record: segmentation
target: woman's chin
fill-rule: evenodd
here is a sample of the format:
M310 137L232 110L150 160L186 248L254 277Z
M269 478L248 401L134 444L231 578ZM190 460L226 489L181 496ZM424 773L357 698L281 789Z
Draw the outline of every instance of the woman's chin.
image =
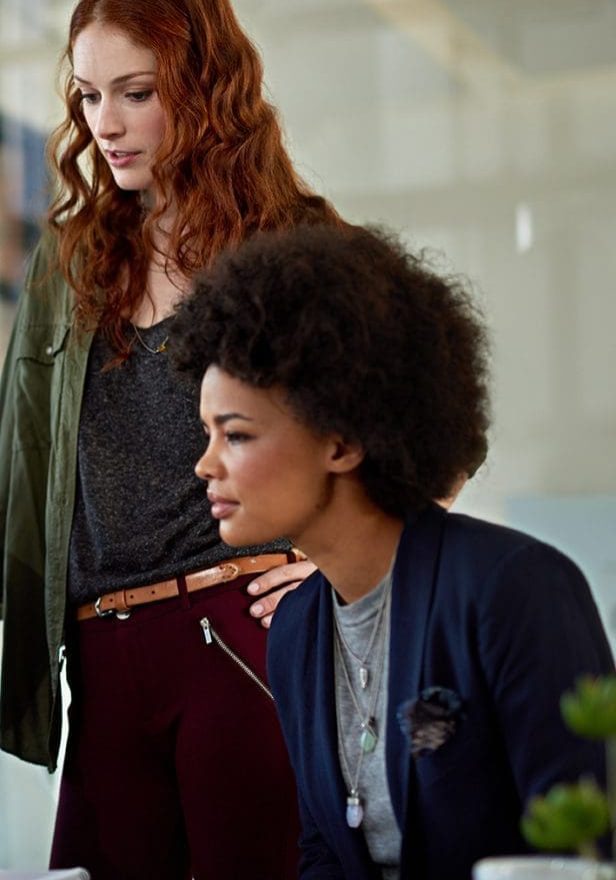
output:
M237 547L256 546L267 543L274 540L280 536L272 536L262 530L247 528L239 528L227 523L224 520L220 522L219 531L221 539L230 547Z

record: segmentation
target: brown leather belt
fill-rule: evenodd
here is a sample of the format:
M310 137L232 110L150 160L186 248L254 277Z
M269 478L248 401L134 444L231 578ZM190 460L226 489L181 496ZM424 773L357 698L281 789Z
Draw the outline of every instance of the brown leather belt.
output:
M121 619L128 618L133 607L178 596L180 594L178 578L173 578L168 580L145 586L120 590L103 595L98 600L80 606L76 609L75 616L78 621L114 614ZM257 574L305 557L299 551L293 550L288 554L266 554L233 558L210 568L184 575L187 592L193 592L234 580L240 575Z

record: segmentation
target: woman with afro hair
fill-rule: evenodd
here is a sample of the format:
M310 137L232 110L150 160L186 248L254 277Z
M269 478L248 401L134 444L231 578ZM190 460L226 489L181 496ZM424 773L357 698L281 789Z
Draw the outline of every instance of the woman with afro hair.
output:
M267 645L269 677L298 784L303 829L300 878L470 880L473 862L487 855L525 852L518 822L528 797L584 773L604 777L603 750L566 732L559 714L559 696L582 674L602 674L614 667L593 599L581 573L565 555L525 534L447 510L431 499L449 497L463 474L472 473L484 459L488 421L488 354L483 324L469 296L458 281L443 279L380 232L319 226L261 235L218 260L180 310L171 339L177 365L201 382L201 411L207 446L195 469L205 483L222 539L236 547L284 535L309 556L320 569L280 602Z

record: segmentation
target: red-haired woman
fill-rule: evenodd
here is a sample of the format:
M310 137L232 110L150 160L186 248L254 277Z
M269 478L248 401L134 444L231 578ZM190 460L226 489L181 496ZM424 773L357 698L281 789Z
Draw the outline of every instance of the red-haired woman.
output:
M221 544L204 492L191 470L203 440L197 416L198 389L174 377L164 350L173 306L187 293L193 273L256 230L288 227L300 221L341 222L329 203L310 192L295 173L282 143L275 112L263 99L261 62L226 0L80 0L71 19L67 53L66 118L51 138L50 155L60 186L49 216L49 228L32 261L4 372L0 445L0 534L3 538L4 622L1 747L29 761L55 767L60 733L59 669L66 644L71 699L69 736L51 862L53 868L83 863L97 880L172 880L183 878L285 880L296 874L295 792L273 706L263 680L266 628L279 595L312 570L283 540L237 552Z

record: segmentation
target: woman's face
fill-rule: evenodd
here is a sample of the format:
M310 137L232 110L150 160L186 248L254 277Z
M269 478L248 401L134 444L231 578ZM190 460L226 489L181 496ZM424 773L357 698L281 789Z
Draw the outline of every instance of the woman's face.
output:
M205 374L201 388L200 411L208 442L206 450L195 468L197 476L206 481L213 517L219 521L221 539L233 546L260 544L285 535L301 547L314 543L322 529L332 486L332 475L339 466L337 437L317 435L298 421L286 403L282 390L255 388L231 376L216 366L211 366Z
M85 28L76 38L73 47L73 72L75 83L81 93L83 113L88 126L120 189L146 191L152 188L153 180L151 171L154 157L163 137L166 122L156 89L157 64L153 52L132 42L122 31L94 22Z

